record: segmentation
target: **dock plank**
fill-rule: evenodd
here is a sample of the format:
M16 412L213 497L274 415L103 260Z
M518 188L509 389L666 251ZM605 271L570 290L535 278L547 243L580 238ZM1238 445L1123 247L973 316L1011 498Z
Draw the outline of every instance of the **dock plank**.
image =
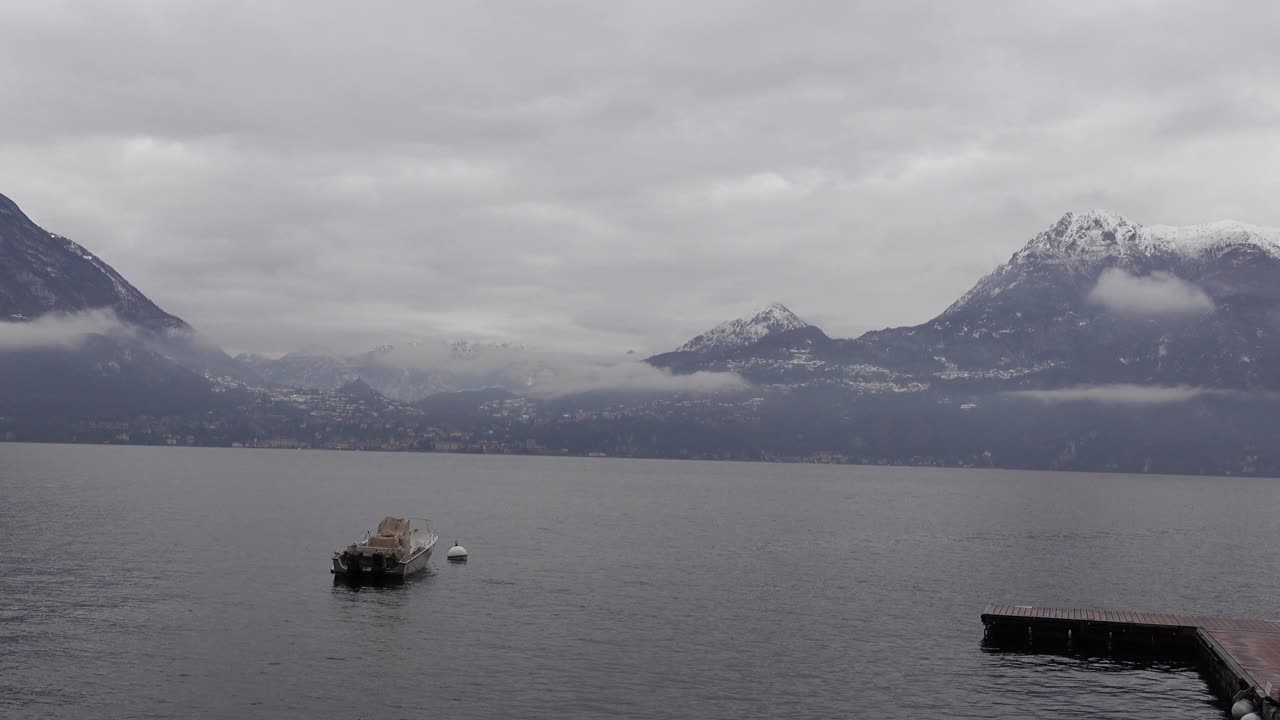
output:
M1227 671L1229 676L1250 687L1258 698L1266 698L1269 718L1280 718L1280 619L1241 618L1142 611L1125 609L1044 607L1024 605L993 603L985 607L982 617L985 624L1006 627L1024 625L1032 629L1035 620L1051 620L1073 625L1076 631L1110 638L1126 626L1134 628L1163 628L1196 633L1190 636L1182 633L1161 636L1174 648L1189 637L1199 638L1198 648ZM1145 643L1147 635L1141 633L1136 637Z
M1043 607L1024 605L990 604L984 610L982 615L993 619L1008 618L1069 620L1068 621L1192 628L1200 628L1230 632L1248 632L1270 634L1280 634L1280 622L1273 620L1159 613L1141 611L1079 608Z
M1231 658L1250 675L1255 687L1265 688L1269 682L1274 687L1280 687L1280 633L1270 632L1255 632L1240 630L1205 630Z

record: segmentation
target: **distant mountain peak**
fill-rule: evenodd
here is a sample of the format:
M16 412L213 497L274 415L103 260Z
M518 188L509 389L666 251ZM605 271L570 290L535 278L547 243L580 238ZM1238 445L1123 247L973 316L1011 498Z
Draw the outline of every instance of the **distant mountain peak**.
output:
M376 358L386 361L394 361L396 357L419 358L433 357L440 361L446 359L463 360L480 356L517 355L525 352L527 348L523 344L503 342L489 342L478 340L434 338L409 340L401 343L386 343L378 346L365 355L370 358Z
M1067 212L1057 221L1045 230L1036 235L1013 259L1036 259L1046 256L1087 257L1123 254L1138 244L1144 244L1144 239L1139 232L1141 226L1114 212L1107 210L1096 209L1079 212Z
M1108 209L1094 208L1081 211L1069 211L1064 214L1063 219L1075 224L1092 224L1107 227L1131 226L1136 225L1119 213Z
M751 316L752 320L769 319L779 319L787 322L796 323L798 327L802 327L806 324L788 308L780 302L772 302L756 310Z
M677 352L702 352L730 350L748 346L756 343L768 336L810 326L781 303L775 302L762 307L743 317L723 323L694 338L677 349Z
M1236 262L1254 266L1258 260L1280 261L1280 230L1230 221L1221 221L1184 226L1140 225L1110 210L1090 210L1082 212L1069 212L1034 237L1008 261L978 283L943 313L944 318L975 308L984 313L1001 303L1011 312L1023 311L1014 305L1040 303L1053 296L1053 312L1064 311L1076 303L1106 269L1116 267L1138 277L1158 272L1190 280L1206 264L1220 257L1236 257ZM1212 280L1216 285L1231 284L1226 274Z
M1160 244L1184 256L1195 257L1232 247L1249 247L1261 250L1275 257L1280 257L1280 229L1259 226L1228 220L1182 226L1155 225L1143 227L1140 232L1152 242Z
M1110 210L1095 209L1081 212L1067 212L1055 223L1032 239L1012 260L1036 260L1051 256L1086 260L1111 257L1169 254L1191 257L1230 247L1250 247L1280 257L1280 229L1263 227L1227 220L1181 226L1161 225L1144 226Z

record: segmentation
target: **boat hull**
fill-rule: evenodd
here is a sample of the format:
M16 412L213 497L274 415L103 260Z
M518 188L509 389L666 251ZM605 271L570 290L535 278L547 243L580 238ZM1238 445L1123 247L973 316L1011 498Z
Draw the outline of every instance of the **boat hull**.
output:
M403 579L425 570L432 553L434 542L430 545L402 561L387 562L383 568L375 568L371 562L363 562L358 565L349 565L340 554L335 554L332 560L332 573L352 579L368 578L375 579Z

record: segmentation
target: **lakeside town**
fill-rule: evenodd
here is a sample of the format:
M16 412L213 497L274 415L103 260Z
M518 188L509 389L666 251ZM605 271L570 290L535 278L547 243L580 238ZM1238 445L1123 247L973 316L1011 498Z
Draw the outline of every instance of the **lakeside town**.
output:
M222 411L209 411L200 416L174 415L81 420L71 425L19 427L13 418L0 415L0 440L133 445L567 456L596 457L671 457L687 459L825 463L902 464L890 458L865 457L824 449L801 452L779 452L747 445L737 449L713 442L699 448L686 432L696 427L711 433L759 429L765 397L754 395L705 395L604 398L587 403L525 397L498 390L446 394L410 404L386 398L359 380L336 390L249 387L224 378L217 387L228 401ZM683 435L692 441L673 450L661 440ZM918 456L906 464L945 465L946 461Z

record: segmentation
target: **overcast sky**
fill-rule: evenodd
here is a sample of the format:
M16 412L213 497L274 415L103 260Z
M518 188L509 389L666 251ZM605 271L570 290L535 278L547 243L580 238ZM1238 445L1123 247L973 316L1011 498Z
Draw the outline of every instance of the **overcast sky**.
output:
M662 351L721 321L776 299L836 336L926 321L1067 209L1111 208L1140 223L1184 224L1226 218L1280 227L1280 2L1088 2L548 2L69 2L9 0L0 7L0 189L44 227L77 240L112 264L151 298L231 350L279 352L316 344L349 351L411 337L489 337L560 349Z

